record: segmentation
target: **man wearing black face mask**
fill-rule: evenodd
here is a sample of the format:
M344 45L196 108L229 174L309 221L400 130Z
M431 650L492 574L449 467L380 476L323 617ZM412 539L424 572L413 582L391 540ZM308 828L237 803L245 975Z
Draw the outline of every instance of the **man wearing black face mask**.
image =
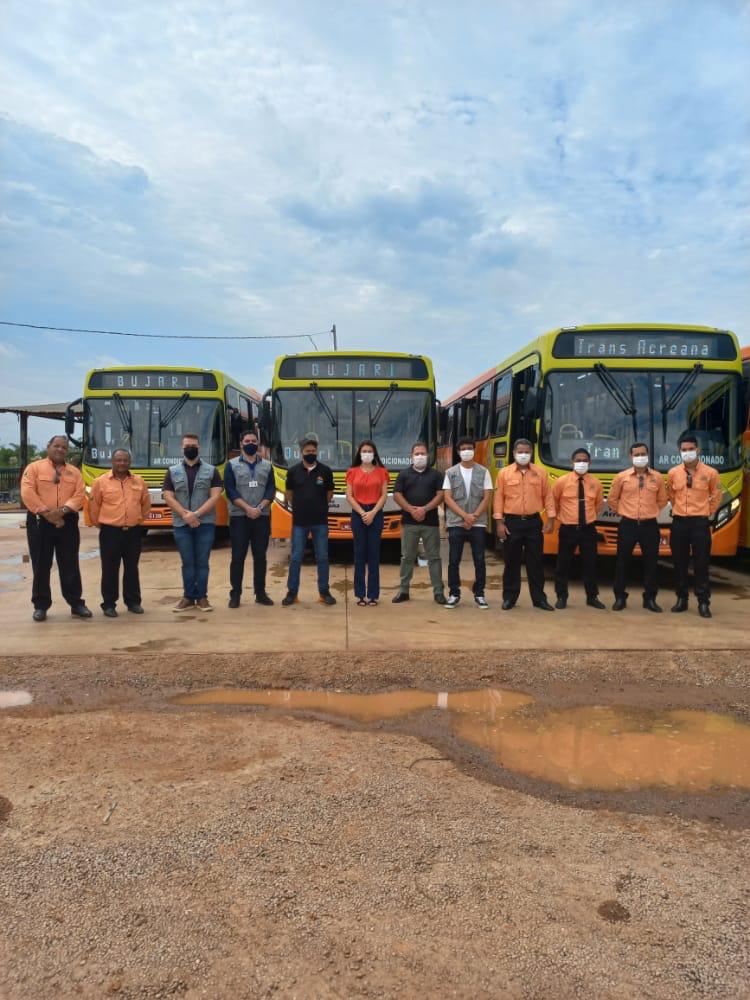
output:
M230 568L230 589L229 608L236 608L240 606L245 560L250 547L253 560L253 578L256 604L271 606L273 602L266 592L266 556L270 535L270 508L273 501L275 488L272 464L258 455L258 435L253 431L246 431L241 438L242 455L230 461L225 467L224 482L225 491L230 503L229 507L232 554Z
M182 612L194 607L204 612L213 610L207 596L210 553L215 533L216 508L222 487L220 475L216 467L199 459L199 438L193 434L185 434L182 440L184 460L167 471L162 488L164 500L172 511L174 539L181 556L183 583L183 597L172 611Z
M333 496L334 486L333 473L329 467L318 462L318 437L311 433L299 442L302 462L288 469L286 481L286 500L292 510L293 523L292 532L292 548L288 578L288 591L282 602L285 607L296 603L300 577L301 564L308 535L312 537L318 576L319 602L326 605L335 605L336 601L329 589L328 532L328 507Z

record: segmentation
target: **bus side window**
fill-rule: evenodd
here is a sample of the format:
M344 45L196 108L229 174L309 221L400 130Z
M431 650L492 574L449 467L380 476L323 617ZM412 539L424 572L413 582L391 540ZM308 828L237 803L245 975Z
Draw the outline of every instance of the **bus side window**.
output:
M477 401L475 398L466 400L464 404L464 424L462 434L471 438L475 438L476 427Z
M489 437L490 427L490 412L493 386L491 382L483 386L478 395L477 400L478 406L476 424L475 430L477 439L481 440Z
M494 418L492 429L492 435L496 437L504 436L508 430L512 381L512 372L505 372L496 381Z

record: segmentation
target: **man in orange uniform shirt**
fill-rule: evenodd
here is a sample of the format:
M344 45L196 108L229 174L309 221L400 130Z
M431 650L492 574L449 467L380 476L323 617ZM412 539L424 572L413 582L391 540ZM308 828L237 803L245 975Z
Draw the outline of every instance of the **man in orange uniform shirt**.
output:
M661 474L649 468L649 448L644 442L635 442L630 448L632 467L617 474L613 481L607 500L609 509L620 516L615 569L613 611L625 610L628 595L626 587L628 569L635 544L640 546L644 581L643 608L659 614L663 610L656 602L658 587L658 564L660 533L657 518L659 513L666 505L668 500L664 480Z
M590 454L586 448L578 448L572 455L573 471L562 476L554 483L552 491L560 523L555 580L557 597L556 608L563 609L567 606L569 567L577 547L580 551L582 576L586 594L586 605L603 610L605 606L598 598L598 586L596 576L597 538L595 522L603 502L603 490L599 480L589 474Z
M130 472L130 453L125 449L116 449L112 455L112 470L96 479L93 484L89 506L90 519L100 530L100 540L102 609L105 616L113 618L117 616L116 604L119 596L119 563L123 562L123 596L129 612L143 614L138 567L141 550L142 532L140 526L151 507L150 496L144 479Z
M78 557L80 542L78 520L84 497L84 484L80 470L67 463L68 442L66 436L58 435L49 440L47 448L47 457L30 463L24 471L21 484L21 499L27 510L27 538L33 571L32 600L34 607L33 620L43 622L52 603L50 577L53 560L56 556L61 590L73 616L84 619L92 617L82 598L82 584Z
M554 611L544 592L543 545L543 533L550 533L555 527L555 508L547 472L531 463L532 445L527 439L518 439L514 445L514 462L498 472L493 503L493 512L498 536L505 544L505 567L503 575L503 610L513 609L520 593L521 577L521 563L525 560L529 590L534 606L546 611ZM543 508L548 515L543 528L540 512Z
M674 567L677 601L671 610L677 613L686 611L688 607L688 572L691 552L693 559L694 591L698 599L698 610L701 617L711 618L709 570L711 543L710 519L720 506L722 494L720 480L717 471L699 460L697 439L693 433L685 431L678 441L683 463L670 469L667 476L667 493L672 505L671 547Z

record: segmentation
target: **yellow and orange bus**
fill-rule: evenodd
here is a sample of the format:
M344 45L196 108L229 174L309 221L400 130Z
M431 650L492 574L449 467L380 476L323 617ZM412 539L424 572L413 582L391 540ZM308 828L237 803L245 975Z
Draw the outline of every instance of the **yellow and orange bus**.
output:
M746 413L745 426L743 437L743 450L744 472L741 512L741 521L739 546L744 549L750 549L750 346L742 347L742 358L744 397Z
M184 433L195 433L200 437L202 457L222 471L228 458L239 453L239 434L248 427L258 428L261 397L255 390L246 388L220 371L183 366L175 367L134 366L94 369L85 378L83 398L70 405L66 422L66 431L70 437L75 429L72 408L83 402L83 429L80 444L82 451L81 469L88 496L93 480L110 469L113 450L122 447L131 451L131 470L142 476L148 485L152 501L152 507L145 528L172 528L171 511L163 501L162 486L166 469L182 460L181 440ZM228 525L227 507L223 496L217 509L217 526ZM85 522L90 524L86 502L84 508Z
M320 460L333 469L335 490L329 513L329 534L332 539L351 539L351 511L345 495L345 477L361 440L374 439L382 462L388 471L392 487L398 472L411 464L411 447L417 440L427 443L431 465L435 462L437 418L434 372L430 360L424 356L396 353L354 351L350 352L311 352L279 357L275 364L272 386L264 399L262 427L275 473L276 493L272 511L272 537L289 539L293 520L284 495L287 468L300 460L298 440L309 432L318 435ZM390 494L384 509L384 539L400 537L401 512Z
M648 443L654 468L664 473L681 460L677 440L683 429L697 432L702 459L719 471L724 497L713 527L713 554L730 556L736 552L740 530L740 498L742 487L742 435L746 426L740 351L733 333L708 327L655 324L613 324L560 328L545 333L444 400L440 417L439 467L444 468L456 460L455 444L464 433L477 439L476 460L488 466L494 479L498 469L512 460L512 441L521 436L534 442L534 461L546 469L553 480L570 470L572 450L579 445L586 447L592 455L591 470L602 482L606 496L615 474L629 465L629 446L639 439ZM618 517L605 507L597 525L600 554L615 554ZM669 551L669 508L661 514L661 542L663 551ZM557 534L545 535L545 552L557 551Z

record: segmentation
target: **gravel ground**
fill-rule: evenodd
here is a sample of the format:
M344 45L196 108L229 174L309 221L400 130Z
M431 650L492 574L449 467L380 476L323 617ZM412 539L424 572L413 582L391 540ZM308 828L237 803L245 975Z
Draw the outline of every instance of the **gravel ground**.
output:
M713 794L702 804L649 792L593 800L536 784L515 782L460 746L451 746L435 722L359 728L245 710L178 709L167 700L177 691L215 685L327 687L364 691L405 686L444 691L499 684L532 693L540 706L613 703L662 708L700 706L750 717L748 653L715 650L709 654L449 654L184 657L179 663L164 657L0 659L0 688L28 688L35 704L0 713L0 998L52 997L350 997L355 996L681 998L750 996L748 795Z

